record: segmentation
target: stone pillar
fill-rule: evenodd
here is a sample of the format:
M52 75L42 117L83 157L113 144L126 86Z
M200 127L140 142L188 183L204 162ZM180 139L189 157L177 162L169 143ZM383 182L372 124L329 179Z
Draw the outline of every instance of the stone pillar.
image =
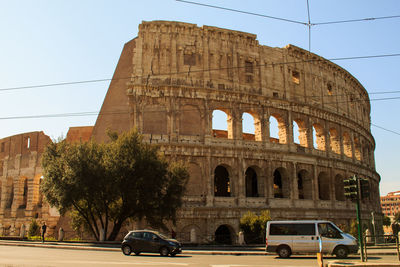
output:
M20 230L20 237L23 238L25 237L26 229L25 224L22 224Z
M190 243L197 243L197 235L195 227L194 229L193 227L190 231Z
M64 237L64 231L62 227L60 227L58 233L58 241L63 241Z
M241 230L238 235L238 244L241 245L245 245L245 243L244 234Z

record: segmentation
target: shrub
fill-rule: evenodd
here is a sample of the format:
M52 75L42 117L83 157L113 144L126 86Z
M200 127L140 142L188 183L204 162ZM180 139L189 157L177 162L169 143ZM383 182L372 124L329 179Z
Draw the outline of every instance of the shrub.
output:
M264 242L266 223L271 220L270 214L269 210L263 210L259 216L254 213L249 211L245 214L244 214L240 220L240 229L243 231L246 243L249 244L260 244Z
M40 229L39 225L35 219L32 219L32 220L29 226L28 233L28 237L39 236L40 236Z

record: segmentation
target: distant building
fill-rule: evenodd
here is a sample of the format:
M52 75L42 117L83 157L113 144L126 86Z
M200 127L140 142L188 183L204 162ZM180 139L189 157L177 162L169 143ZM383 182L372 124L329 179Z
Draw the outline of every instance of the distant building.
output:
M400 191L394 191L396 192L391 192L389 193L385 196L381 196L381 201L382 213L386 216L390 217L394 217L396 213L399 213L400 211Z

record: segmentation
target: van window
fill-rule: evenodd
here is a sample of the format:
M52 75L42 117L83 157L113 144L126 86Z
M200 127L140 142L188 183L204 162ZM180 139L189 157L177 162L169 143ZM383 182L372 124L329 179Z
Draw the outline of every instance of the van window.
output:
M270 235L315 235L315 224L309 223L305 223L301 224L270 224Z
M318 223L318 229L319 233L322 237L339 239L343 238L339 230L338 230L329 223Z

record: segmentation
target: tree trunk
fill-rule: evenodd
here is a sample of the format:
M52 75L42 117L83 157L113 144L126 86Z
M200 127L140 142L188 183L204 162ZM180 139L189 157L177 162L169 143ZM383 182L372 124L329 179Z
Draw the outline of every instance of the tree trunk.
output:
M116 238L121 228L124 221L119 221L118 219L118 221L114 223L113 228L108 238L106 239L109 241L114 241Z

